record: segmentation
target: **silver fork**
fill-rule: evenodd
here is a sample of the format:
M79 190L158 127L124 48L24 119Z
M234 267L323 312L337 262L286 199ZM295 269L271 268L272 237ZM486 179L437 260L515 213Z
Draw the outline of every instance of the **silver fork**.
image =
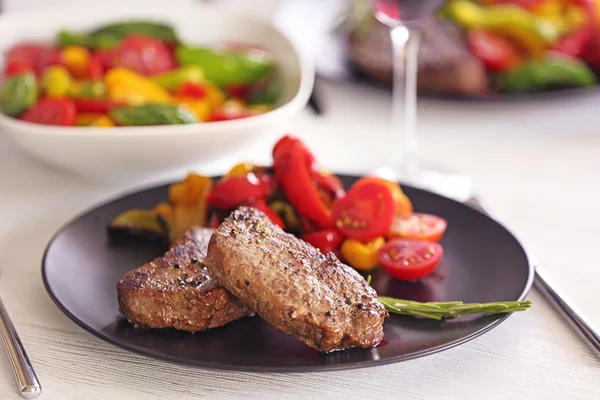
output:
M0 298L0 330L9 358L10 359L21 394L24 398L31 399L37 398L41 393L41 386L12 322Z

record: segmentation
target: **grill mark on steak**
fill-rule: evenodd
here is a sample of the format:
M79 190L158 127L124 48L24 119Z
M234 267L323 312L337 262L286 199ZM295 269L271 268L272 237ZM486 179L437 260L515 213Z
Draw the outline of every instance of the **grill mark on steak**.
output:
M118 298L120 310L134 326L144 328L171 328L193 332L219 327L250 314L249 309L211 277L204 264L208 243L213 230L205 228L191 228L183 238L162 257L129 272L117 284Z
M215 231L210 240L205 263L210 274L251 309L276 328L286 333L293 335L306 344L322 352L328 352L356 347L367 348L377 345L383 339L383 321L389 315L377 298L377 294L355 270L339 261L332 252L324 255L310 245L276 226L260 211L246 207L241 207L230 215Z

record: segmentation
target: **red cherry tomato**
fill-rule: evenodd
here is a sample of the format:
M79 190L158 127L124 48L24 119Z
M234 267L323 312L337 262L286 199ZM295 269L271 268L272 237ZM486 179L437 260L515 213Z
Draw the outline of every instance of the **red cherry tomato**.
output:
M387 236L391 238L398 237L408 239L415 239L435 242L439 241L446 231L447 225L447 221L444 219L435 215L419 213L415 213L408 217L395 217L393 221Z
M513 44L507 39L501 36L489 32L474 30L469 32L467 39L469 47L474 55L481 60L488 69L497 72L506 71L515 67L520 61L521 57Z
M4 76L9 77L32 71L35 71L35 67L31 62L22 60L14 59L16 60L7 60L5 65Z
M103 76L104 71L103 70L101 57L97 53L93 53L90 58L88 66L87 76L92 80L101 80Z
M443 255L443 248L439 243L429 242L420 240L402 239L393 239L383 246L379 252L379 260L384 270L397 279L405 281L413 281L421 279L433 272L439 263Z
M351 187L346 196L336 201L334 204L332 212L336 228L346 236L353 239L366 242L385 235L388 232L395 214L395 204L390 190L384 183L374 181Z
M264 199L260 198L255 200L248 203L248 206L255 208L261 211L269 218L271 222L283 229L285 228L285 224L281 218L274 210L269 207Z
M226 91L230 97L235 98L241 99L245 99L247 95L249 89L248 85L241 84L237 84L235 85L231 85L226 88Z
M147 76L161 73L172 69L176 67L176 63L172 51L166 44L159 40L151 37L139 34L133 34L124 38L117 47L97 52L105 69L109 69L115 67L123 67Z
M253 173L249 173L242 176L235 176L220 180L214 187L206 198L207 203L215 207L227 210L236 208L243 204L259 199L268 197L272 192L273 186L271 182L260 177Z
M329 252L336 252L339 248L343 240L343 236L337 231L332 229L323 230L304 234L300 238L315 247L319 249L323 254L327 254Z
M345 190L343 185L341 181L337 176L317 171L313 171L312 178L317 187L322 190L326 193L333 199L339 199L345 195Z
M23 115L21 118L24 121L40 124L66 126L71 126L75 125L76 119L76 108L74 102L68 99L46 98L40 100L27 111Z
M29 61L35 63L39 60L44 53L48 50L48 46L43 44L37 43L25 43L21 43L11 47L5 54L5 60L14 60Z

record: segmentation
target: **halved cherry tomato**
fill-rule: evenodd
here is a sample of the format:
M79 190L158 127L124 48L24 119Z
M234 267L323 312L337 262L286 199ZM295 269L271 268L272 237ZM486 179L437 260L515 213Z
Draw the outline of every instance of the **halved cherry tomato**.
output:
M467 40L469 47L474 55L481 60L486 67L491 70L497 72L507 71L513 68L520 62L521 58L515 46L507 39L499 35L485 31L473 30L468 33Z
M409 216L412 214L413 210L412 202L410 200L404 193L398 183L385 179L378 177L363 177L356 181L352 186L359 186L365 183L372 182L379 182L384 184L388 187L391 192L393 198L396 205L396 215L403 216Z
M387 236L391 238L398 237L408 239L415 239L435 242L439 241L446 231L447 225L447 221L440 217L434 215L421 213L415 213L408 217L395 217L393 221Z
M122 103L111 100L105 99L83 98L73 99L75 105L78 113L97 113L104 114L108 113L111 109L123 105Z
M88 66L87 77L92 80L100 80L103 76L103 72L102 61L99 55L95 53L92 53L89 62Z
M441 245L437 243L419 240L399 239L393 239L381 248L379 252L379 260L383 268L391 275L395 278L404 281L413 281L421 279L430 274L438 265L443 255L443 249Z
M123 67L139 73L148 76L164 72L172 69L176 67L176 63L171 49L163 42L157 39L141 34L132 34L127 36L116 47L97 52L105 69L109 69L115 67Z
M333 225L330 209L326 207L313 183L311 175L312 165L309 164L311 155L300 141L290 141L286 148L275 146L275 154L273 168L277 179L281 185L285 193L288 200L296 210L299 215L305 217L321 228L331 228Z
M327 254L329 252L337 252L344 238L339 232L333 229L329 229L325 230L317 231L314 232L303 234L300 238L315 247L319 249L323 254Z
M186 82L173 94L183 96L192 97L196 99L201 99L207 96L208 92L208 88L203 85L191 82Z
M261 211L269 218L271 222L277 225L284 230L285 226L283 221L279 215L275 211L269 207L264 198L259 198L252 201L247 204L250 208L251 207L255 208Z
M48 125L71 126L75 125L76 121L76 108L74 102L68 99L56 98L46 98L40 100L27 111L24 114L20 119L29 122Z
M235 176L218 182L211 191L207 197L207 203L215 207L223 209L232 209L253 200L268 197L272 192L274 187L272 183L272 179L267 175L260 177L253 173L249 173L243 176Z
M366 242L381 236L385 236L389 229L395 214L395 203L389 188L383 182L370 181L350 188L345 197L338 200L334 203L332 212L336 228L346 236L353 239Z

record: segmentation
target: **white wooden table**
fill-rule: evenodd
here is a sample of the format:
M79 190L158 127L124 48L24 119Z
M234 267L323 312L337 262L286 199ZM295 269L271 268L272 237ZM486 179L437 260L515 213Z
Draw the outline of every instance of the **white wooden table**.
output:
M40 276L40 262L45 245L53 233L73 215L128 188L132 185L103 186L54 171L25 157L0 135L0 292L43 385L43 399L164 399L223 398L246 399L322 398L485 399L600 399L600 363L535 291L529 295L535 306L527 312L515 314L492 331L468 343L436 355L392 365L344 372L300 374L260 374L216 372L173 365L132 354L107 344L80 329L57 309L45 293ZM526 105L500 106L422 102L420 120L423 156L455 166L473 177L477 191L503 221L523 239L543 262L550 274L596 324L600 326L599 292L600 271L596 264L599 217L597 179L600 163L600 133L597 128L598 108L589 98L577 104L566 101ZM388 94L352 86L338 87L329 84L321 86L326 101L327 115L318 118L306 110L291 123L290 131L302 135L326 166L337 171L367 171L376 164L385 139L389 101ZM257 143L256 147L199 169L206 173L221 172L241 157L268 162L269 144ZM19 399L12 374L4 351L0 351L0 399Z

